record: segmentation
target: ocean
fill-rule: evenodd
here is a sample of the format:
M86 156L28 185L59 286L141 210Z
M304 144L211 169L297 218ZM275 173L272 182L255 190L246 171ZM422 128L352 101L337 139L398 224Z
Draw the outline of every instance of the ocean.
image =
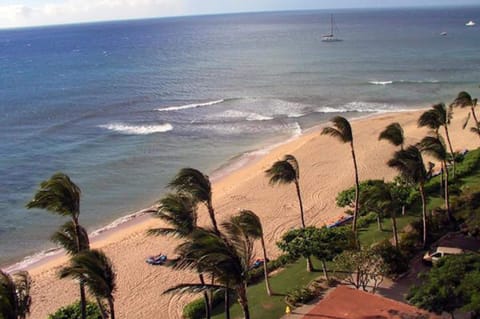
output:
M260 152L270 145L284 141L338 114L352 118L371 114L425 107L438 102L450 102L459 91L466 90L478 97L480 90L480 26L468 27L464 24L470 20L480 23L480 7L274 12L185 17L0 30L0 265L6 265L51 247L48 236L66 220L43 211L27 210L24 206L32 197L40 182L59 170L66 173L83 189L80 221L91 231L108 225L119 218L151 205L167 191L165 186L181 167L195 167L212 176L243 159L245 153ZM331 13L336 21L335 33L343 42L327 43L321 41L321 35L329 32Z

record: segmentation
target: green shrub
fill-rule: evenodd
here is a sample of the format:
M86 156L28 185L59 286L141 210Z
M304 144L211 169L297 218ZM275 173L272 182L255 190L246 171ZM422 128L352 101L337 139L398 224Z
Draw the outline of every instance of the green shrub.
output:
M421 243L422 239L421 235L418 231L414 230L401 234L400 239L399 246L400 250L404 256L408 259L411 259L415 254L417 250L421 247Z
M76 302L76 303L63 307L59 309L54 313L49 315L48 319L81 319L81 313L80 302ZM97 303L88 302L86 307L87 313L87 319L101 319L102 315Z
M204 297L195 300L186 305L183 309L182 316L186 319L200 319L205 318L206 314L205 313L205 308ZM224 292L214 292L212 303L212 308L214 308L221 303L224 302Z
M288 292L285 298L286 303L292 306L296 307L302 304L305 304L313 300L316 296L315 292L308 288L298 288L292 290Z
M387 275L392 278L394 278L399 275L407 271L408 267L409 260L402 252L402 251L394 247L387 239L375 245L373 249L376 253L381 256L387 267Z
M371 212L367 214L367 215L359 217L357 221L357 227L360 228L365 228L369 226L371 224L376 222L377 220L377 214L373 212Z

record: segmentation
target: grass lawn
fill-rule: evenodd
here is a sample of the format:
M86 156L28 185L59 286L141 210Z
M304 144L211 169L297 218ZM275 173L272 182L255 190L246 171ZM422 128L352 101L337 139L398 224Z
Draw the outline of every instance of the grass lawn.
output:
M252 319L277 319L284 315L286 305L284 302L284 298L287 292L294 289L303 287L316 278L323 276L322 271L308 273L306 270L306 261L302 258L293 264L289 265L278 273L270 278L271 286L276 295L269 297L266 292L265 283L262 281L248 287L248 295L250 315ZM231 318L243 318L243 314L239 305L236 301L231 307ZM217 319L224 318L224 305L214 308L214 314L213 318ZM317 259L311 258L315 269L321 269L321 264Z

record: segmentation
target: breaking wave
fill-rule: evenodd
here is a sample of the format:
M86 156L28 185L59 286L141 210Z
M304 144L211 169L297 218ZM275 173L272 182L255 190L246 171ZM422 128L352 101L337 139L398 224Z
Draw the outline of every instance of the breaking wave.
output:
M157 133L161 133L171 131L174 127L169 123L157 125L131 125L119 123L112 123L110 124L102 125L98 127L100 127L112 131L123 134L132 135L147 135Z
M220 100L211 101L202 103L196 103L183 105L177 106L171 106L160 108L156 110L162 112L171 111L175 111L180 110L189 109L206 106L209 106L222 103L226 101L224 99L220 99Z

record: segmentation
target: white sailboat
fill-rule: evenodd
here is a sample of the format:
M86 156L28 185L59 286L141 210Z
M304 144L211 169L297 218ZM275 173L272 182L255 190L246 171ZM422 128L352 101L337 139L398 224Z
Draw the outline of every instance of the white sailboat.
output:
M466 26L472 27L476 25L476 23L474 21L470 20L467 24L466 22Z
M335 36L333 31L334 27L334 19L332 14L331 16L331 25L330 32L331 33L322 35L322 37L321 41L326 42L336 42L343 41Z

